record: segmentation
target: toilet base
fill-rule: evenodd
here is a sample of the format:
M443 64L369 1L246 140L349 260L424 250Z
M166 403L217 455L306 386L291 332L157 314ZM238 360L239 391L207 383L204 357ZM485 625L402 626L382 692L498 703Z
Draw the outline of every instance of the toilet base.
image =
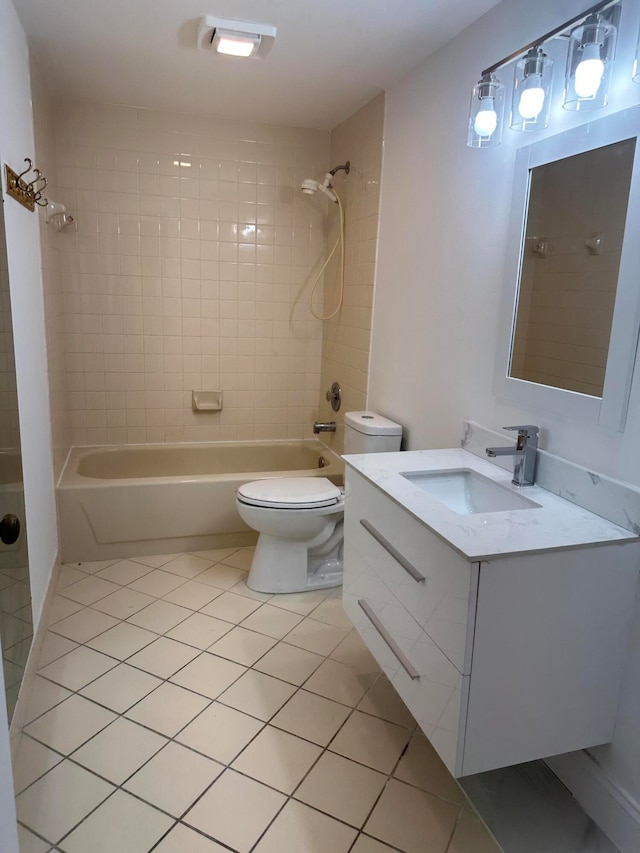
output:
M343 544L342 537L329 548L325 545L315 549L309 549L306 542L287 541L262 533L259 537L251 567L246 582L248 587L257 592L276 594L295 593L340 586L343 580L342 559Z

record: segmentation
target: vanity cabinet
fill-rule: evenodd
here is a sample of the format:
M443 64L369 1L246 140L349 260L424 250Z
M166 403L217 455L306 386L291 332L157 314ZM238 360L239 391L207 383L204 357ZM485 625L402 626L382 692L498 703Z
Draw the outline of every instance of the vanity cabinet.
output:
M358 632L452 773L458 777L609 742L613 734L638 573L639 545L633 542L609 543L599 546L567 548L550 552L516 553L485 560L469 560L360 473L347 466L343 603Z

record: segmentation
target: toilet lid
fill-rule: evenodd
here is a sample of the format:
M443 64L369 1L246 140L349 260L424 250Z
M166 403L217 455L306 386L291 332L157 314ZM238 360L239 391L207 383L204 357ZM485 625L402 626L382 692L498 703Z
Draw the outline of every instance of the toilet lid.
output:
M253 505L277 508L314 508L328 506L338 503L341 496L341 491L326 478L322 477L302 477L298 478L271 478L250 482L239 487L237 491L238 498L241 502Z

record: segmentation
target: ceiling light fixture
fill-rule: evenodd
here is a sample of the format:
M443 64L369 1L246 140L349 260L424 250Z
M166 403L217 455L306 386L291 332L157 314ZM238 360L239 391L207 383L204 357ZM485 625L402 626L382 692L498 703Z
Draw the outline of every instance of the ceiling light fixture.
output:
M516 60L510 123L511 129L519 131L541 130L548 126L551 103L553 64L544 51L542 46L551 39L562 38L569 41L564 108L570 110L594 110L606 106L617 32L621 13L621 0L602 0L482 71L481 78L473 89L469 122L467 145L476 148L493 147L501 143L503 87L496 75L497 71ZM632 78L640 84L640 39Z
M245 58L264 58L274 43L277 32L277 27L269 25L225 19L207 15L199 22L197 37L197 45L200 50L212 50L221 54Z

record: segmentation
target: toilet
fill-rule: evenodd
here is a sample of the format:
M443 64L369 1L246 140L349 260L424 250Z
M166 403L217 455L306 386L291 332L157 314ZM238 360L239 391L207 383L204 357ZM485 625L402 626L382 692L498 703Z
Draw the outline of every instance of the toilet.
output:
M247 581L250 589L265 593L291 593L338 586L342 583L343 526L344 492L325 477L286 477L253 481L239 487L236 494L237 509L243 521L260 534ZM402 426L374 413L366 412L345 412L344 425L344 453L390 452L400 450Z

